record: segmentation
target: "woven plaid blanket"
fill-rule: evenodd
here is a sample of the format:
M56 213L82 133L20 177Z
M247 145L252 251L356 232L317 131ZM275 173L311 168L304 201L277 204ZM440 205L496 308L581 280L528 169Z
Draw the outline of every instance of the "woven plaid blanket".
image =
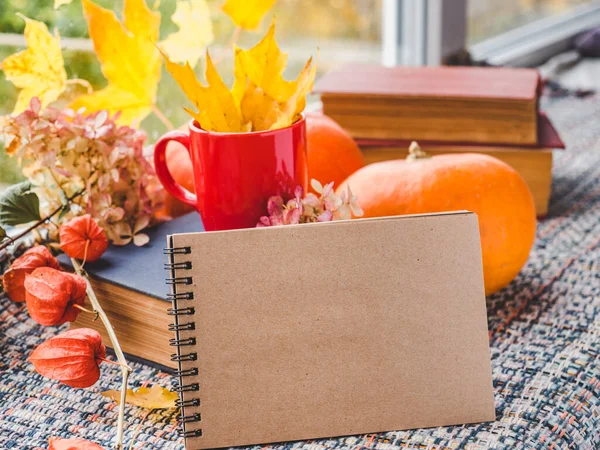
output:
M567 145L567 151L555 151L553 190L549 216L538 224L536 243L526 266L510 286L488 299L488 317L496 407L496 422L475 425L423 429L269 445L273 449L327 448L352 449L583 449L600 449L600 95L584 99L544 99L543 107L556 125ZM104 364L100 381L91 389L71 389L35 374L26 359L35 346L58 333L59 329L39 326L29 318L25 307L0 295L0 449L46 449L49 436L86 438L109 448L114 441L117 414L114 403L97 393L119 385L119 368ZM130 406L127 410L126 448L139 449L183 449L175 413L167 411L147 411ZM131 379L132 387L138 387L150 382L169 387L175 382L169 375L143 364L132 364L135 371Z

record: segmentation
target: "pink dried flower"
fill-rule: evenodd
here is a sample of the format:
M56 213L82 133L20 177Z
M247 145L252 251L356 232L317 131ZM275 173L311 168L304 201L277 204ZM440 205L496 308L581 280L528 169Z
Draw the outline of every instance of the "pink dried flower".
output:
M269 198L267 205L268 216L262 216L256 226L260 227L314 222L323 222L342 219L349 219L353 216L358 218L364 214L358 203L357 197L349 189L338 196L334 191L332 182L324 186L318 181L313 179L310 184L316 192L320 194L319 198L314 193L309 193L302 199L302 188L298 186L294 193L295 197L284 203L282 196L274 196Z
M147 226L150 221L145 221L159 206L158 183L152 166L143 155L143 146L146 136L144 132L125 126L120 126L115 123L116 116L110 117L107 110L85 115L82 111L62 110L50 107L42 110L39 99L33 97L29 109L18 115L5 117L1 125L7 154L17 158L24 174L36 186L35 190L41 200L43 216L63 204L65 196L70 197L83 190L84 194L76 199L70 211L62 217L61 223L66 223L74 216L89 213L111 239L124 230L130 229L131 240L116 239L116 244L132 241L141 242L144 238L133 239L139 235L140 218Z
M283 200L281 196L274 196L269 198L267 205L269 216L262 216L256 227L295 224L299 223L301 216L301 202L299 207L296 199L289 200L284 206Z
M336 210L341 205L341 201L340 197L335 194L333 187L334 183L332 181L324 186L318 181L312 178L311 183L312 188L318 193L321 194L321 200L325 206L325 209L332 212Z
M341 194L341 206L337 209L336 213L338 214L340 219L344 220L351 219L352 216L357 217L363 216L364 212L358 203L358 199L357 196L353 195L351 191L350 185L347 186L347 191L343 191Z
M321 222L332 221L334 216L333 217L333 212L331 211L326 210L317 216L316 220L319 222Z

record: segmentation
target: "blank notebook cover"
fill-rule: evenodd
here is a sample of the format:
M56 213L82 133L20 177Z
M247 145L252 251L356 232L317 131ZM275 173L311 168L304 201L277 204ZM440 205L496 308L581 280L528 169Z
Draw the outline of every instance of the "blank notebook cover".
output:
M182 418L188 450L256 444L488 421L495 418L480 244L477 217L467 212L370 219L204 233L168 235L168 265L173 301L176 360L180 360Z

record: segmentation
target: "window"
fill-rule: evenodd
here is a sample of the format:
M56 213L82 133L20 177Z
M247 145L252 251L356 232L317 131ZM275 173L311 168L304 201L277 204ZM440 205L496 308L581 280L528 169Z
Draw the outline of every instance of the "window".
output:
M485 60L494 64L535 66L542 63L550 57L568 48L573 36L600 23L600 0L383 0L383 62L387 65L401 64L406 65L438 65L450 54L467 48L476 59Z
M474 44L538 20L567 12L582 4L590 3L589 0L470 0L467 4L468 26L467 38L469 44Z

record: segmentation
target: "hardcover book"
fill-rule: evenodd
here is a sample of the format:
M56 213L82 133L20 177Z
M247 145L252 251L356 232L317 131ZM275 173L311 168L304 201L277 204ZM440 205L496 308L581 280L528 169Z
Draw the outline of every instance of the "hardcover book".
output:
M145 246L137 247L132 244L125 246L110 245L99 261L86 263L84 268L90 276L92 286L111 322L124 352L135 357L150 361L166 367L174 368L178 365L170 359L174 349L169 340L173 334L167 329L173 318L166 313L170 305L166 300L169 290L165 284L164 257L163 252L166 236L173 233L204 231L199 214L194 212L178 218L155 226L146 231L151 240ZM93 321L94 316L87 314L80 314L75 322L71 324L72 329L84 327L95 329L101 334L105 343L110 342L101 321ZM70 260L64 255L60 255L59 260L64 267L71 268Z
M355 138L369 138L426 140L491 144L516 144L537 145L538 96L541 84L538 72L533 69L462 67L396 67L390 68L369 64L350 63L341 66L322 77L316 85L314 91L321 94L324 112L335 120Z

